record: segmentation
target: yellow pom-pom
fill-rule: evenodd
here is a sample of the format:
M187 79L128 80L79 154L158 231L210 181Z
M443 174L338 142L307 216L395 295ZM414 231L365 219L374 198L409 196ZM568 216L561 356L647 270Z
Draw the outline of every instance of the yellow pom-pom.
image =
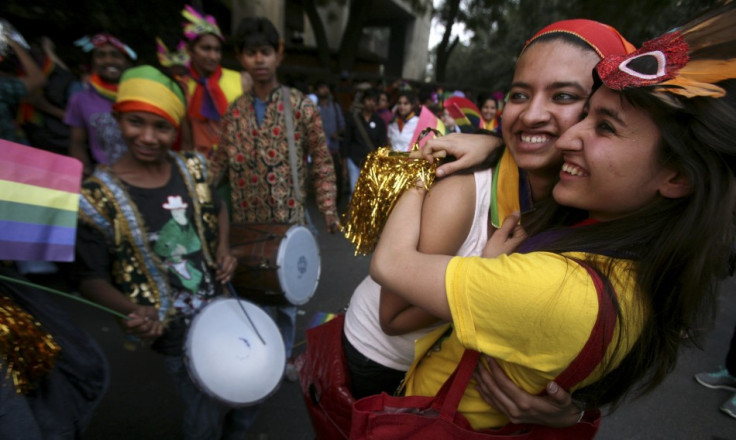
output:
M347 210L342 217L342 230L345 236L356 247L355 254L367 255L374 250L381 232L396 202L405 190L416 186L418 182L423 182L424 188L429 189L435 178L436 163L430 163L422 159L410 159L407 153L396 153L384 147L369 154L358 178L355 189Z
M25 394L36 386L39 380L51 371L54 366L56 358L61 349L52 336L43 330L40 323L8 297L0 295L0 353L2 360L2 369L7 377L12 377L16 390L20 394Z

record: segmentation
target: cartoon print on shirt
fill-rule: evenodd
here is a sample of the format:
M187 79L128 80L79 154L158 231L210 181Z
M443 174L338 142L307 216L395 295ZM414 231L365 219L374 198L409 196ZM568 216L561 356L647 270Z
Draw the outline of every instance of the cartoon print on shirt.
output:
M186 214L187 203L183 202L181 196L168 196L168 201L161 206L171 212L172 218L165 223L160 232L154 248L155 253L163 259L164 263L179 279L184 287L195 295L198 290L203 277L203 272L197 268L190 260L186 259L186 255L201 250L202 245L194 227L188 220Z

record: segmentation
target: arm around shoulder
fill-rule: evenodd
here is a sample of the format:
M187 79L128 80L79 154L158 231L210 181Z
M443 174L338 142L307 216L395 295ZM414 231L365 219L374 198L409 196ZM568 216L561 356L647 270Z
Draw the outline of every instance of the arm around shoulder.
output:
M475 210L475 183L473 175L456 175L441 181L437 181L425 197L422 209L418 251L429 254L456 255L467 236L473 221ZM415 305L386 289L382 288L379 313L382 328L386 334L392 335L401 334L427 327L437 321L438 317Z

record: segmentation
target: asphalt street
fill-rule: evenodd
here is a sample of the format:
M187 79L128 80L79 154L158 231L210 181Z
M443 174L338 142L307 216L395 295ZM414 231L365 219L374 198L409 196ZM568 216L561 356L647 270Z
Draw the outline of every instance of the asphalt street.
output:
M718 406L730 396L728 391L707 389L693 381L693 374L712 369L723 362L736 317L736 279L731 278L722 283L720 298L720 311L716 323L709 331L703 349L684 349L676 369L658 389L646 396L623 404L615 413L604 417L598 437L602 440L635 439L676 439L709 440L736 439L736 420L718 411ZM162 359L150 350L140 349L132 351L124 347L122 333L112 317L88 306L61 298L58 305L68 310L73 318L99 342L107 355L111 371L110 387L85 434L84 440L165 440L181 438L181 406L170 379L164 373ZM322 263L319 287L311 300L298 310L296 354L304 350L304 331L313 317L320 312L335 313L346 307L354 288L367 275L369 257L355 256L351 244L339 234L331 235L324 231L321 219L312 205L310 210L320 230L318 237ZM313 439L314 435L297 383L282 382L277 391L262 404L262 409L252 432L252 438L260 440L291 439ZM64 277L63 273L54 277Z

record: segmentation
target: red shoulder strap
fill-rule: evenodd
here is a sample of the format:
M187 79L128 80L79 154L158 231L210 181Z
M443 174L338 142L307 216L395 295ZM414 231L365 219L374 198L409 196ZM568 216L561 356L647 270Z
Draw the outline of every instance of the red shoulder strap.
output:
M617 318L614 300L605 290L606 283L597 272L585 262L572 258L579 264L587 270L594 283L598 297L599 305L597 318L587 342L573 361L555 380L563 388L568 389L588 377L592 372L602 361L612 338ZM479 358L479 352L466 349L461 360L453 373L446 381L438 392L432 406L437 409L441 409L441 417L452 420Z
M602 361L613 336L617 315L614 300L605 290L605 282L601 277L592 267L580 260L572 259L586 269L593 281L597 292L599 305L597 318L588 340L575 359L555 380L561 387L568 389L588 377L592 372Z

